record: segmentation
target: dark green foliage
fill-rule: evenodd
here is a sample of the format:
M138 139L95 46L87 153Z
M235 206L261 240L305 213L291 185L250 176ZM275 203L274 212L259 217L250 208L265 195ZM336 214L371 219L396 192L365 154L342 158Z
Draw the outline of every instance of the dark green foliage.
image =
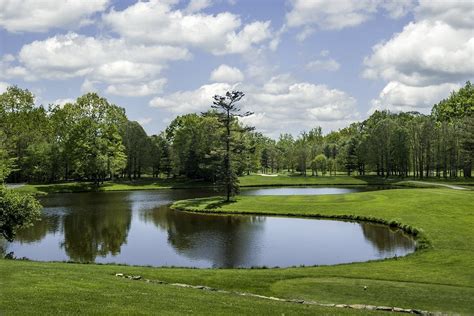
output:
M12 241L15 237L16 233L19 228L27 227L39 218L41 207L38 201L30 195L7 189L4 185L0 185L0 235L8 241Z
M236 172L236 168L234 160L234 153L239 151L239 145L233 136L233 131L235 131L235 126L240 127L236 121L236 117L245 117L254 114L250 112L240 113L241 109L235 104L243 98L244 93L240 91L233 91L231 92L227 92L225 96L215 95L212 108L217 110L217 115L218 121L224 130L224 132L221 137L221 142L224 148L221 167L219 169L218 180L224 188L226 195L226 201L230 201L230 198L239 193L239 180Z
M322 154L327 158L325 169L331 174L367 175L374 174L384 177L444 178L471 177L473 154L473 127L474 87L468 81L465 86L434 106L430 116L414 112L402 113L391 113L387 111L376 111L364 121L324 135L320 127L316 127L295 137L289 134L282 134L275 140L246 128L236 118L250 114L240 113L236 104L244 95L239 92L230 92L224 96L215 96L213 110L200 114L188 114L176 117L162 134L148 136L139 123L128 120L123 109L116 106L96 94L87 94L64 106L51 105L48 109L35 105L32 92L11 86L0 97L0 140L3 158L0 173L8 165L11 172L7 182L29 182L46 183L75 180L95 182L96 187L105 180L123 178L136 181L143 176L182 178L212 182L227 183L238 176L254 173L282 173L306 175L309 169L314 177L320 170L313 159ZM228 189L237 190L237 185L230 185Z

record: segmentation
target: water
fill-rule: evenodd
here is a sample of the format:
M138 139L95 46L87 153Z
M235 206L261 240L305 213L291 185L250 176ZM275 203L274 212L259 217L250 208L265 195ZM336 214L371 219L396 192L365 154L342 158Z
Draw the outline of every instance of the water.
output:
M170 202L180 199L215 195L211 190L165 190L158 191L107 192L95 193L52 194L41 199L44 209L41 222L19 233L15 242L6 244L6 252L14 252L14 256L44 261L58 261L69 260L85 262L118 263L138 265L198 267L251 267L255 266L282 267L305 265L322 265L371 260L404 255L415 250L415 242L399 230L392 230L388 227L374 224L326 220L260 216L216 215L187 213L169 210ZM252 195L273 194L331 194L355 192L364 188L280 188L262 189L245 189L244 194Z

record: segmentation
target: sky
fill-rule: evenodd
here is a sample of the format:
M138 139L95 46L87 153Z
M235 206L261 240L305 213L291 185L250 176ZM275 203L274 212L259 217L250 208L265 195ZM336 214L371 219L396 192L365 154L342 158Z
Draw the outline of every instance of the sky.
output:
M88 92L97 92L112 103L125 108L129 119L138 121L149 134L159 133L178 115L193 112L199 113L210 109L213 95L239 89L247 95L241 102L243 109L255 113L243 121L272 138L286 131L295 135L320 125L326 133L364 119L377 110L430 112L432 105L474 78L474 1L465 0L171 0L129 1L97 0L80 1L49 0L0 0L0 94L11 84L28 89L36 95L36 104L65 104Z

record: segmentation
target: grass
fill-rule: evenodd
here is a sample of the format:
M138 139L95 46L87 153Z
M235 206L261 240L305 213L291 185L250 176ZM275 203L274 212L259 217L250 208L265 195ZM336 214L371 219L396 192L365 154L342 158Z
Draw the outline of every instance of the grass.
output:
M242 187L265 186L295 186L318 185L369 185L367 184L381 185L388 184L395 181L385 179L385 178L374 176L348 176L344 175L332 176L308 176L284 175L272 176L250 175L248 176L240 177L240 183Z
M152 314L169 315L197 314L202 315L227 315L231 313L237 315L292 315L339 314L344 315L367 314L367 311L328 308L316 306L271 301L222 293L175 287L167 285L118 278L113 275L118 271L156 277L169 277L179 271L171 269L159 269L106 265L91 265L56 263L44 263L24 261L0 260L0 315L36 315L69 314L88 315L92 314L129 315L148 315ZM191 275L198 270L182 270L184 274ZM385 314L372 312L371 314Z
M97 188L90 182L69 182L46 184L28 184L14 189L22 192L36 194L61 193L89 192L92 191L121 191L144 190L173 189L181 188L210 187L211 184L201 181L197 181L181 179L144 178L137 180L130 181L126 180L112 181L107 181Z
M290 298L302 298L335 302L341 302L408 307L447 312L472 314L474 310L474 249L474 193L470 191L461 191L446 189L398 189L394 190L363 192L343 195L309 196L246 196L238 197L236 202L218 206L219 198L196 199L176 202L173 207L193 211L228 213L268 214L300 216L345 217L374 218L389 222L394 222L420 229L422 235L430 241L431 247L403 258L365 263L333 266L276 270L261 273L267 277L253 275L251 281L247 278L233 282L234 286L247 286L242 282L254 282L261 278L268 284L266 291L274 295L283 295ZM369 290L361 291L362 285L367 285Z
M445 188L426 189L403 189L363 192L341 195L313 196L241 196L234 203L222 204L219 198L196 199L176 202L173 207L200 212L266 214L298 216L346 217L353 218L378 219L388 223L397 223L407 228L419 230L419 235L430 242L430 247L416 252L406 257L387 260L329 266L276 269L193 269L140 267L109 265L83 265L79 264L0 260L0 314L28 314L75 313L90 314L107 312L115 314L138 313L187 314L191 313L204 314L311 314L353 314L357 311L267 301L213 292L174 288L168 286L121 279L113 276L117 272L140 275L146 278L197 285L204 285L234 291L239 291L286 298L314 300L329 303L385 305L451 313L474 314L474 192L467 190L453 190Z
M301 186L334 185L388 185L393 184L408 187L434 187L427 182L432 182L466 186L474 186L474 180L460 178L451 180L447 179L429 178L425 180L426 184L410 182L411 178L402 179L395 177L389 179L373 175L365 176L349 176L345 175L329 176L305 176L281 174L277 176L269 176L255 175L243 176L239 178L241 187L282 186ZM85 192L94 191L121 191L144 190L173 189L212 187L211 183L202 181L181 179L174 179L152 178L146 177L141 179L131 181L127 180L107 181L97 189L91 182L69 182L46 184L28 184L15 189L27 193L37 194L60 193Z

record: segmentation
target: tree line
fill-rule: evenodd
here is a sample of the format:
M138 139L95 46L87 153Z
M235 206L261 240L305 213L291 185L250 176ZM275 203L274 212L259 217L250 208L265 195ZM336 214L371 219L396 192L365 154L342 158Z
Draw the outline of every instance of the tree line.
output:
M179 115L160 134L148 136L140 124L128 119L124 110L95 93L84 94L74 102L63 105L36 106L34 95L30 91L13 86L0 95L0 160L12 167L6 182L51 182L73 180L91 181L99 185L102 181L112 179L138 179L146 175L157 177L179 177L217 182L226 171L229 178L254 173L286 172L307 175L334 175L343 172L349 175L375 174L385 177L471 177L474 146L474 86L469 81L463 87L435 105L429 115L412 112L392 113L388 111L376 111L367 119L326 135L317 126L296 136L284 132L276 140L243 125L237 115L226 116L219 105L204 113ZM231 158L227 171L222 161Z

